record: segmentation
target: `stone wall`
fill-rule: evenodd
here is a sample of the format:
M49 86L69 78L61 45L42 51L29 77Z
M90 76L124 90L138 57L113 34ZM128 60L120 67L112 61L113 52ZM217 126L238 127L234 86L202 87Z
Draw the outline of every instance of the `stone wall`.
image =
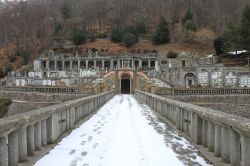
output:
M227 164L234 166L249 166L250 164L249 156L250 150L250 119L234 115L211 109L198 106L192 104L179 101L136 90L135 94L143 100L153 109L170 123L174 125L179 130L189 137L192 141L198 145L200 145L208 152L212 152L217 159L221 157L221 161Z
M30 92L27 93L25 92L0 91L0 97L6 97L11 98L13 102L9 108L8 114L4 116L11 116L29 111L45 107L59 103L69 100L75 99L80 97L89 96L86 94L58 94Z
M181 101L190 103L218 110L229 113L234 114L245 117L250 118L250 95L244 94L232 94L228 95L168 95L164 95L164 97L166 97Z
M33 156L40 152L41 147L46 146L50 144L56 143L59 137L64 133L68 131L73 130L78 122L79 122L91 113L99 108L115 95L114 90L109 92L103 93L91 96L81 98L69 101L55 105L44 108L31 111L21 114L14 116L8 117L0 120L0 166L18 166L18 163L25 163L28 159L29 156Z

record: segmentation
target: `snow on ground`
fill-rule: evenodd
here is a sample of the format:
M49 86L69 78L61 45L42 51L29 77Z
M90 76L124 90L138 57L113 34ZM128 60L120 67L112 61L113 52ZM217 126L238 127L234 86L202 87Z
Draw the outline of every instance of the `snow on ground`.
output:
M72 131L70 135L66 137L45 156L36 163L35 166L110 166L183 166L181 165L204 166L209 165L203 158L199 156L197 150L185 139L180 137L176 131L169 126L159 121L158 117L153 112L149 107L142 103L141 103L131 95L117 95L107 103L92 117L78 128Z

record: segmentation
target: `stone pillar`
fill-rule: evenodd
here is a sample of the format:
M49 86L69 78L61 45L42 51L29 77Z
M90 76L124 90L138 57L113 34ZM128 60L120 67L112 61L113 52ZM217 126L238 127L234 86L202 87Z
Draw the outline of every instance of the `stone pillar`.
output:
M0 165L3 166L8 166L8 137L6 136L2 137L0 137Z
M221 143L222 155L222 159L225 163L229 164L230 162L230 147L229 143L230 143L229 131L228 127L224 126L222 126L221 131L221 141L222 139Z
M27 153L29 156L33 156L34 154L35 149L34 140L34 125L32 124L28 126L27 129Z
M70 110L69 114L70 113L69 117L70 115L70 129L73 129L75 124L75 119L76 121L75 117L75 113L76 111L74 107L71 107Z
M94 60L94 69L96 69L96 60Z
M114 63L113 65L114 62L112 58L110 61L110 70L114 70Z
M36 123L35 122L34 129L34 135L35 141L34 139L35 143L35 150L40 150L41 148L41 121L40 121Z
M50 61L46 60L46 70L49 70L49 62Z
M80 60L78 60L78 71L80 71Z
M152 61L148 60L148 68L151 68L151 62Z
M19 158L19 162L21 162L22 163L27 161L27 136L26 127L21 127L23 128L19 128L18 135L18 144Z
M208 149L211 153L212 152L214 151L214 147L215 135L215 127L213 123L209 121L208 122Z
M242 165L240 166L249 166L250 164L249 153L250 155L250 137L248 136L242 135L242 147L241 145L242 151L241 150L242 160Z
M201 145L202 143L202 119L196 114L198 113L192 112L191 123L192 137L193 141L198 145Z
M57 139L57 123L58 123L56 114L54 114L50 116L47 120L47 143L49 144L53 144Z
M215 124L215 140L214 149L214 153L216 157L221 157L221 141L222 143L221 136L221 126L219 124Z
M56 72L57 70L57 61L55 59L54 65L55 63L54 68Z
M65 61L63 59L62 64L62 71L65 71Z
M121 65L120 64L120 59L117 59L117 69L119 70Z
M73 62L71 60L70 63L70 71L72 71Z
M102 70L105 70L105 62L106 61L102 60Z
M139 59L139 69L142 69L142 59Z
M19 162L18 153L18 131L14 131L8 135L8 161L9 159L8 163L9 161L8 165L11 166L18 166L18 160Z
M202 130L202 144L204 147L208 147L208 137L207 139L208 135L208 129L207 120L203 119Z
M87 59L85 65L86 63L86 68L88 71L88 61Z
M234 130L230 128L230 145L229 143L230 147L230 157L231 165L234 166L240 166L240 161L241 157L240 154L241 152L240 143L241 145L240 140L240 136L237 132L233 131Z
M41 143L43 146L47 145L47 130L46 119L45 119L41 121Z

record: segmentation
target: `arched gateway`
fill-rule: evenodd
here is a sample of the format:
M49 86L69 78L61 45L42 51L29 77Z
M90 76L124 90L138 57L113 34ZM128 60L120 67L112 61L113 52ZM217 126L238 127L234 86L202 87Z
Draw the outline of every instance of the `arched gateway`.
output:
M123 94L130 94L132 91L132 85L133 73L131 72L127 72L123 71L119 73L120 87L120 92Z

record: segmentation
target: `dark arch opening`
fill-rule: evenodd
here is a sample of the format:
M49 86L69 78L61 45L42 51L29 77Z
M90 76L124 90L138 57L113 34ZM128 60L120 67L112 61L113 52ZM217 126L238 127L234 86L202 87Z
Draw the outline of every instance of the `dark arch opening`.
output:
M121 93L124 94L130 94L130 79L122 79L121 82Z

